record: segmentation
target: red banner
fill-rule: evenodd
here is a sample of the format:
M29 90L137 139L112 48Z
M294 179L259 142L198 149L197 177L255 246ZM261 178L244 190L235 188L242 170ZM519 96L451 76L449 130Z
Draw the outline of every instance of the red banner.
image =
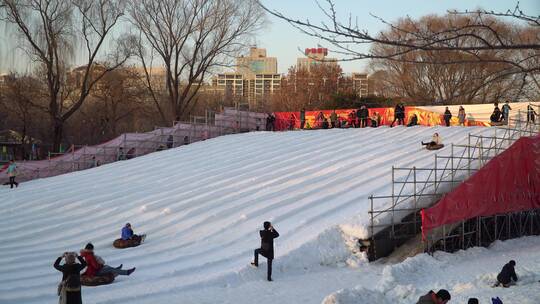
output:
M416 113L418 120L418 124L427 126L444 125L443 114L415 107L405 107L405 124L407 124L412 116ZM275 112L276 119L275 126L275 130L281 130L294 129L300 129L300 112ZM394 108L369 108L369 117L375 119L379 116L380 125L390 125L394 119ZM306 111L305 116L305 122L304 129L313 129L322 128L321 122L315 118L322 112L325 118L329 120L333 110L323 110L321 111ZM346 122L345 126L350 128L353 124L358 125L356 114L357 109L341 109L335 111L339 120ZM489 126L488 122L472 121L466 120L465 126ZM453 115L451 121L451 125L459 125L457 115ZM372 124L368 122L368 127Z
M445 196L433 207L422 210L422 229L423 235L432 229L446 224L450 224L480 216L487 216L535 209L540 208L540 167L538 163L540 159L540 136L534 137L522 137L506 150L491 160L477 172L451 192Z

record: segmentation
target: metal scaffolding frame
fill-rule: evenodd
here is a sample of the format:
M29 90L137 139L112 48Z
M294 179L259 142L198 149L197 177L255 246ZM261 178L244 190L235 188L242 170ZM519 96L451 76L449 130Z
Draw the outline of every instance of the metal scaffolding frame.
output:
M390 255L395 249L416 236L421 232L421 209L434 205L445 193L449 192L485 165L488 161L502 152L522 136L529 136L538 134L540 130L540 123L527 122L520 111L514 118L510 118L506 126L494 127L493 136L476 135L469 134L467 144L450 144L450 155L441 155L435 154L433 168L405 167L392 166L391 177L391 195L370 195L368 199L370 204L369 240L358 240L368 252L369 259L373 260ZM444 227L438 235L433 235L434 238L424 245L427 252L438 241L457 227ZM460 237L464 240L473 232L466 230L473 224L466 222L459 227L461 232ZM390 206L382 209L377 209L374 202L381 201L390 202ZM466 245L465 241L461 241L462 247Z

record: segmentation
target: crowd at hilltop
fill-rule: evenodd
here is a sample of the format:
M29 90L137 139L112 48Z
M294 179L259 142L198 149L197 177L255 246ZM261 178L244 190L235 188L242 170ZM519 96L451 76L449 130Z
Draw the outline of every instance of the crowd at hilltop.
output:
M351 111L344 117L337 114L335 109L330 115L326 116L322 111L317 114L312 125L306 118L306 111L303 107L298 118L292 113L286 121L281 123L289 130L295 130L299 125L299 129L319 129L342 128L354 128L377 127L382 126L382 118L380 113L375 111L370 115L368 107L363 104L360 108ZM405 125L409 127L414 126L419 124L419 119L416 113L409 116L406 122L405 104L401 103L395 106L394 111L394 118L390 125L392 128L397 122L397 125ZM498 103L494 103L494 109L490 117L490 121L492 125L502 125L508 123L509 115L511 108L507 100L500 110ZM267 117L266 126L267 131L276 131L276 117L273 113L269 113ZM457 116L459 126L466 126L467 115L464 107L460 105ZM534 123L538 113L534 110L533 106L529 104L527 108L527 123ZM453 114L447 106L442 116L445 126L450 126Z

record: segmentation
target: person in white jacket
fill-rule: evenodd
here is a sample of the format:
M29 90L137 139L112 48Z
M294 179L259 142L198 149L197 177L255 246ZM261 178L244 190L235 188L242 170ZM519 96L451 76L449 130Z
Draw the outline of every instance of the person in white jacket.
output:
M422 145L431 146L442 145L442 140L438 133L434 133L434 136L433 134L431 142L424 143L422 140L421 144L422 142Z

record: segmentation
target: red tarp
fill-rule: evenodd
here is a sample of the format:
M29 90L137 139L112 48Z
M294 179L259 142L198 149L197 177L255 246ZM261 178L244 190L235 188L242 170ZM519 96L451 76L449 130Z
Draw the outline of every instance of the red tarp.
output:
M480 216L490 216L494 215L540 208L540 136L534 137L523 137L518 140L505 151L495 157L468 179L451 192L442 198L437 204L430 208L422 210L422 229L423 235L432 229L446 224L450 224Z

